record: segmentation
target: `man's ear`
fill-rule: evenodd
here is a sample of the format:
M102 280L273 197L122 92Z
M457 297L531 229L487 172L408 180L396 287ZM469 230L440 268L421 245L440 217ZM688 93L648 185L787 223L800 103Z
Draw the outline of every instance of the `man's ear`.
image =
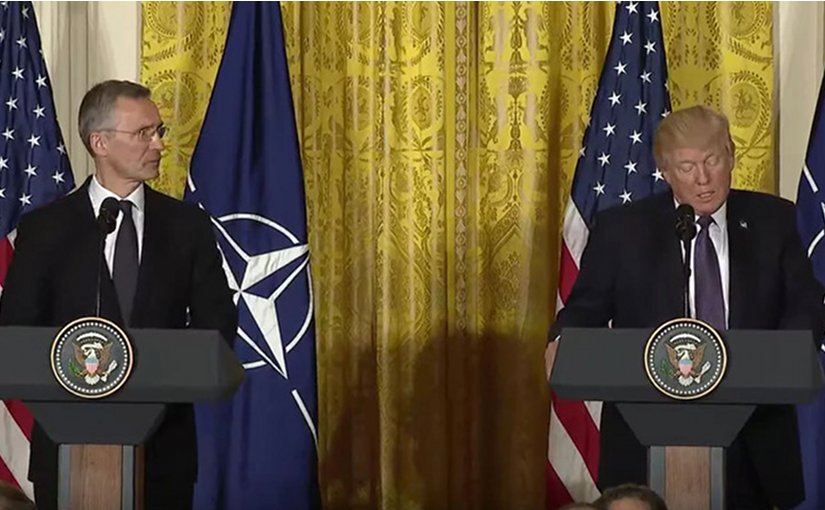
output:
M669 186L672 186L671 179L672 175L671 171L661 167L657 169L661 172L662 177Z
M731 160L731 169L735 168L736 164L736 146L729 133L728 138L728 148Z
M736 157L735 153L732 149L727 156L729 159L730 172L732 173L736 166Z
M108 147L109 139L103 133L99 132L95 132L90 134L89 139L89 144L91 149L94 156L106 156L108 153Z

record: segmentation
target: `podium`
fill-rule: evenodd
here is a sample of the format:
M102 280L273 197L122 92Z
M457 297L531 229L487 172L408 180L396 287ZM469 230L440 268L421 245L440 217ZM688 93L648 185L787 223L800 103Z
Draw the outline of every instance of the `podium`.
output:
M644 363L645 345L654 329L567 328L562 332L550 383L559 397L571 400L595 400L616 403L618 410L641 444L649 448L648 463L649 485L666 499L669 505L697 497L683 492L692 484L679 472L666 472L665 447L710 447L709 485L699 499L704 499L712 510L724 510L724 448L730 445L758 405L807 403L814 399L823 385L823 374L811 331L730 330L721 332L728 352L727 372L718 387L709 395L693 401L674 400L660 393L647 378ZM672 451L686 459L697 456L697 448L679 448Z
M141 502L140 484L135 488L135 446L145 442L161 422L166 404L212 401L230 397L243 381L244 372L228 344L217 331L140 329L129 330L135 360L131 376L120 390L110 396L97 400L88 400L71 395L55 380L50 363L51 344L60 328L28 327L1 327L0 332L0 352L15 354L0 357L0 398L22 400L52 440L60 445L58 503L60 509L77 508L91 509L96 505L77 497L79 491L100 492L102 480L89 475L94 463L113 453L111 447L71 448L79 454L75 459L68 445L122 445L120 508L130 509ZM101 455L89 454L95 448L110 448ZM117 479L105 482L116 486Z

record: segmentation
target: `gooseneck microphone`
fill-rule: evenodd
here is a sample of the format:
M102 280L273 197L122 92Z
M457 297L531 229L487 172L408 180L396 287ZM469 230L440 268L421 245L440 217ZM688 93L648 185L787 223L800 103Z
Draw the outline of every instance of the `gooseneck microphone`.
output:
M675 231L678 238L682 241L684 249L683 270L684 298L684 317L690 317L689 287L691 252L691 242L696 235L697 231L695 220L695 213L693 207L687 204L682 204L677 207L676 212Z
M101 291L101 274L103 271L105 242L107 236L115 230L116 222L120 209L118 200L112 197L107 197L101 205L97 220L99 231L99 243L97 273L95 316L100 317Z

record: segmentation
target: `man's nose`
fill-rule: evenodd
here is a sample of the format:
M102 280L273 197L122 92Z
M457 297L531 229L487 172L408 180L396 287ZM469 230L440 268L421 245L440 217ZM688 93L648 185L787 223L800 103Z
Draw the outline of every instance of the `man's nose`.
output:
M696 177L697 182L703 184L709 182L709 173L707 167L703 164L697 166Z

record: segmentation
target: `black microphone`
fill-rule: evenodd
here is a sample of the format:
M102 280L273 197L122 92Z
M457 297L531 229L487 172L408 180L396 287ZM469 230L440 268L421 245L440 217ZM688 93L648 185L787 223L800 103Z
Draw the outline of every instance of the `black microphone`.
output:
M97 220L100 231L104 237L115 230L116 222L120 209L118 200L112 197L107 197L101 205Z
M115 230L117 217L120 212L119 201L112 197L108 197L102 202L97 219L99 230L99 247L97 271L96 303L95 308L95 316L100 317L101 291L101 273L103 272L105 240L108 235Z
M678 238L682 241L684 248L683 273L684 295L684 317L690 317L689 292L690 265L691 255L691 242L696 235L697 231L695 220L695 213L693 207L687 204L682 204L677 207L676 212L675 232Z

